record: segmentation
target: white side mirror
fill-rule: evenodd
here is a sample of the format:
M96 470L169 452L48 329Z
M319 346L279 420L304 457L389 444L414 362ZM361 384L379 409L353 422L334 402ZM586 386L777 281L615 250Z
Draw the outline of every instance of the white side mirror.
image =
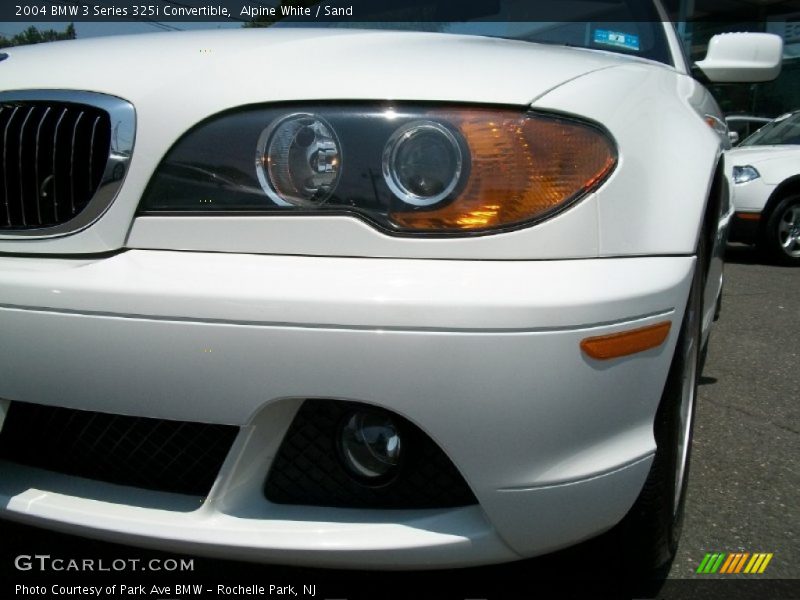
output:
M740 141L740 137L738 132L734 131L730 131L729 130L728 135L731 145L735 145Z
M780 74L783 50L783 41L780 36L764 33L727 33L713 36L710 41L705 59L696 63L710 81L717 83L762 82L774 80Z

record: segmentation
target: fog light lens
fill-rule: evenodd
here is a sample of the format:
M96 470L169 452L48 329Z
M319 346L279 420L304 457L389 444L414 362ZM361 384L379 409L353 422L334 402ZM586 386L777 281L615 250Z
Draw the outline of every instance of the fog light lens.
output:
M326 121L316 115L300 113L291 115L279 120L264 131L259 139L256 160L257 175L263 189L276 204L283 206L313 206L321 204L330 197L338 181L341 168L340 146L333 129Z
M391 136L384 149L382 167L384 177L388 186L397 197L408 204L419 206L430 206L444 200L454 191L461 177L463 166L461 147L454 134L441 124L430 121L414 121L399 129Z
M358 478L376 481L390 477L397 468L402 453L401 438L396 425L388 414L374 411L359 411L352 414L345 419L340 430L339 440L342 459L348 470Z

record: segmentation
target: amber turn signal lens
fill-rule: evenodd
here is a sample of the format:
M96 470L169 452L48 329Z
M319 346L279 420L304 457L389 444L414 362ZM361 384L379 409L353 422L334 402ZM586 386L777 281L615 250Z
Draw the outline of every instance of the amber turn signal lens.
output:
M590 357L600 360L606 360L630 355L648 350L659 346L667 339L671 326L671 322L665 321L654 325L608 335L587 338L581 341L580 348Z
M391 220L401 228L437 232L490 230L522 224L549 216L595 188L613 169L617 160L614 144L600 129L584 123L566 118L487 109L468 109L448 112L443 117L458 130L467 147L470 165L463 185L452 200L437 206L407 210L397 209L390 213Z

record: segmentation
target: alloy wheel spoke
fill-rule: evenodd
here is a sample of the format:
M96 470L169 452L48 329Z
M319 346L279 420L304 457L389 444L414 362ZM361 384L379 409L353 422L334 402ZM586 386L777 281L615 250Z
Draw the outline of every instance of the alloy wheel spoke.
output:
M800 205L794 205L787 208L783 213L777 224L777 233L778 241L786 254L793 257L800 257Z

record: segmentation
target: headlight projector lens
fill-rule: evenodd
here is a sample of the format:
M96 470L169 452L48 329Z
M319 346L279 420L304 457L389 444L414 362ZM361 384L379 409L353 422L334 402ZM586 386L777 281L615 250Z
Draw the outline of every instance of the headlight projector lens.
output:
M408 204L424 207L433 205L445 199L454 191L461 177L463 166L462 152L458 141L452 132L437 122L420 120L412 122L399 129L391 136L384 149L382 165L383 175L388 186L397 197Z
M378 483L388 480L396 472L402 452L401 438L396 425L388 414L371 411L358 411L347 417L340 428L339 441L341 456L346 468L359 479Z
M338 181L341 168L341 158L340 145L333 129L326 121L316 115L301 113L287 116L270 125L260 136L256 158L256 170L262 188L275 203L282 206L312 206L324 203L330 196Z

